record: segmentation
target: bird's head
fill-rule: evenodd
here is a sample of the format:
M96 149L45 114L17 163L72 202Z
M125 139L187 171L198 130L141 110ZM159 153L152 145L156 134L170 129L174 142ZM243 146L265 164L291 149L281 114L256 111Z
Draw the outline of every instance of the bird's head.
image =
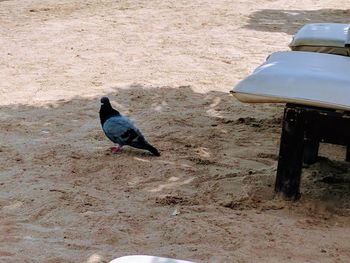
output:
M109 117L115 116L119 116L120 114L117 110L113 109L112 105L110 103L109 98L104 96L100 100L101 105L99 114L100 114L101 123L103 124Z
M100 101L101 105L110 105L110 102L108 97L105 96L101 98Z

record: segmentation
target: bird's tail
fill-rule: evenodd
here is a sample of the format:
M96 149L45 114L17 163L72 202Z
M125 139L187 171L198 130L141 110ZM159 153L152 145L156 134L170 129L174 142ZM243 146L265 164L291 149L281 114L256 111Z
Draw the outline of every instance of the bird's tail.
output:
M146 147L146 149L152 153L152 154L156 156L160 156L160 154L158 150L156 148L149 144L147 144Z

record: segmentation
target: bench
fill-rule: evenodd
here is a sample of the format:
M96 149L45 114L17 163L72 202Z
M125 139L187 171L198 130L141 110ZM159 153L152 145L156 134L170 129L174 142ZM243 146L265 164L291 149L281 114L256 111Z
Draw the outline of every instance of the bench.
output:
M285 106L275 187L275 192L286 198L295 200L300 197L300 180L303 161L312 165L317 159L319 142L325 142L349 146L350 140L350 57L302 51L287 51L285 52L277 52L270 55L264 64L259 67L250 75L237 84L231 92L238 100L248 103L285 103ZM350 160L350 154L348 150L346 159Z

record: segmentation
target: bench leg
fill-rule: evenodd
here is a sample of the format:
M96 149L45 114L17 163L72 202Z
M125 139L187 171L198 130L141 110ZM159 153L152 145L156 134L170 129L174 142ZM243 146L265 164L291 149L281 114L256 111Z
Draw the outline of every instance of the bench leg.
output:
M303 155L304 133L304 124L302 110L287 107L285 110L282 131L281 137L279 158L275 186L275 193L282 194L283 198L296 200L300 198L300 182L302 165Z
M344 159L348 162L350 162L350 145L347 145L346 150L346 159Z
M317 162L319 147L319 141L316 139L305 139L304 141L303 160L304 163L309 165L313 164Z

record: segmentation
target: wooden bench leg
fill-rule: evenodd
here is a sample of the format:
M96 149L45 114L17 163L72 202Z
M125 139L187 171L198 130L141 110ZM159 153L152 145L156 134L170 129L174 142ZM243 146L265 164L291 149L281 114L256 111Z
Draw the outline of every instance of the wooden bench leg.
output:
M319 147L319 141L316 139L305 139L304 142L303 161L305 164L309 164L309 165L313 164L317 162Z
M284 114L280 146L280 149L275 186L275 192L282 194L283 198L296 200L300 198L300 182L302 165L303 155L304 133L304 123L302 110L293 108L286 107Z
M347 145L346 150L346 161L349 162L350 162L350 145Z

